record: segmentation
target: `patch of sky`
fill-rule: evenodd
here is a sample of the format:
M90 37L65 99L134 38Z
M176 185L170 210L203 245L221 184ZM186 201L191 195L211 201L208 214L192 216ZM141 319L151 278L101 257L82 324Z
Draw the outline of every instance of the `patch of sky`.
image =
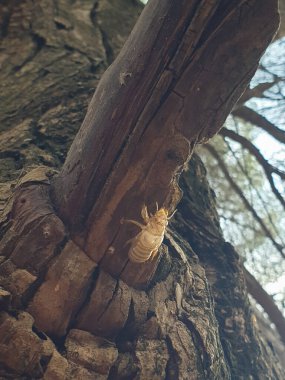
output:
M266 51L261 61L260 67L257 71L251 82L251 88L254 87L260 83L269 82L274 82L278 77L281 80L275 84L271 89L265 92L265 97L261 98L252 98L245 104L263 116L278 128L285 130L285 88L284 84L285 76L285 37L273 43ZM285 154L284 147L274 138L264 131L260 130L260 131L252 142L258 147L266 159L272 160L276 162L285 160Z

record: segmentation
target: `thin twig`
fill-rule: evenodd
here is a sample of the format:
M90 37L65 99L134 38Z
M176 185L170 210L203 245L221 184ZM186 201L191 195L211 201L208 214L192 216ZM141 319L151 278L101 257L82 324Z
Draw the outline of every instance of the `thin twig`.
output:
M276 248L283 258L285 258L285 255L283 251L284 247L275 240L272 234L262 219L253 207L249 202L243 193L243 192L231 176L228 170L226 165L216 150L211 144L206 144L201 147L208 150L218 163L220 169L221 169L232 188L240 198L244 204L247 210L251 212L251 213L262 229L267 237L268 237L274 246Z

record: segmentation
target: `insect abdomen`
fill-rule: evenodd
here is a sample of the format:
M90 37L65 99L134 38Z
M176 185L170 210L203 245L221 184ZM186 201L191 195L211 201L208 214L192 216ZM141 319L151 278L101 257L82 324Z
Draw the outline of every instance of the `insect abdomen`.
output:
M146 230L144 230L135 237L133 241L128 255L130 260L137 263L142 263L150 259L154 252L158 250L163 240L164 235L157 236Z
M167 209L163 208L157 210L155 214L149 216L146 206L143 206L141 213L141 215L145 223L144 225L136 221L127 219L124 221L126 222L134 224L141 229L141 232L128 242L131 242L131 246L128 254L130 261L137 263L142 263L151 260L155 257L162 242L164 237L165 230L169 220L168 215Z

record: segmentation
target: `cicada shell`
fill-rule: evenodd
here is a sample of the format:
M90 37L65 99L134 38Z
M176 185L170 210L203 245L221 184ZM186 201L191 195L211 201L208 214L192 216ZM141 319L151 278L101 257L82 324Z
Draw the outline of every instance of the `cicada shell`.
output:
M142 209L141 214L145 224L142 224L136 221L132 220L125 220L123 221L137 225L141 230L136 236L127 242L131 244L128 254L130 261L137 263L143 263L149 260L153 260L157 254L159 248L163 241L166 228L168 224L168 210L164 208L157 210L154 215L148 214L147 207L144 205Z

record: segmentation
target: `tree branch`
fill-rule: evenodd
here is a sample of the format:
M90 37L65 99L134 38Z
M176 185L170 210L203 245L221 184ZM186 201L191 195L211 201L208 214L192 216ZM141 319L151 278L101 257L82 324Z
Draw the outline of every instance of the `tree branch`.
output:
M284 247L278 243L276 241L270 231L266 225L249 202L245 196L240 188L232 178L224 162L214 147L209 144L207 144L202 147L208 150L218 163L220 169L221 169L232 188L240 198L244 204L247 210L250 211L253 216L258 223L265 234L270 240L274 246L279 252L284 259L285 255L283 251Z
M222 128L219 132L220 135L227 137L239 143L247 150L254 156L261 166L267 178L273 193L279 201L285 211L285 201L284 199L276 187L272 175L273 173L277 174L282 180L285 180L285 173L277 168L271 165L262 155L257 147L244 137L240 135L233 131L226 128Z
M93 97L83 124L72 145L60 174L54 182L53 197L60 216L69 226L75 240L89 256L109 273L122 279L130 285L140 286L148 281L156 267L158 258L138 266L128 262L126 243L137 231L131 231L119 222L122 217L139 221L141 208L144 203L153 211L156 203L170 211L174 209L181 196L177 181L185 163L189 158L196 143L204 141L216 134L257 68L260 57L273 36L279 19L276 3L266 0L236 0L225 5L224 1L195 0L190 2L164 0L148 2L135 27L116 60L104 74ZM256 48L252 49L252 36L257 40ZM110 244L115 254L109 255ZM268 14L272 15L269 23Z
M285 131L277 127L266 119L266 118L260 115L259 114L248 107L244 106L232 111L232 115L240 118L256 126L261 128L277 140L282 143L285 143Z
M247 88L247 89L240 98L236 105L235 105L234 109L238 109L241 105L245 103L249 100L254 97L259 98L263 97L265 91L270 89L273 86L280 81L281 81L281 79L277 79L272 82L267 82L258 84L258 85L253 88Z
M271 215L268 209L267 205L263 199L262 195L261 195L259 190L257 189L256 188L248 172L245 168L240 162L234 151L228 141L225 141L230 151L233 155L236 160L238 166L247 179L250 185L249 190L251 194L251 204L252 202L252 190L254 189L256 194L261 202L264 210L272 227L276 234L279 232L275 225ZM284 242L280 239L282 245L284 245Z
M247 286L249 292L252 296L263 308L268 315L270 319L274 324L284 344L285 344L285 320L281 312L275 303L272 298L263 288L251 273L244 267L243 268L244 272Z

